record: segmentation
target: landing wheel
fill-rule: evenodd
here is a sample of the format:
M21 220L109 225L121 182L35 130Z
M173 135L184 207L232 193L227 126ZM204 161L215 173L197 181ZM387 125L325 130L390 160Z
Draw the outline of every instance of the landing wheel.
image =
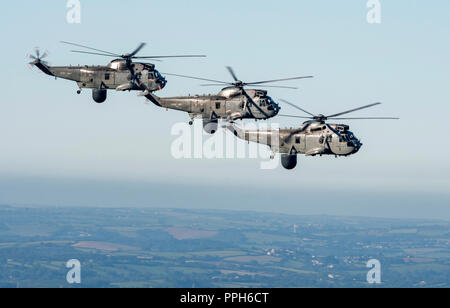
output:
M192 126L193 125L193 121L189 121L189 125Z
M81 90L77 90L77 93L78 95L81 94Z

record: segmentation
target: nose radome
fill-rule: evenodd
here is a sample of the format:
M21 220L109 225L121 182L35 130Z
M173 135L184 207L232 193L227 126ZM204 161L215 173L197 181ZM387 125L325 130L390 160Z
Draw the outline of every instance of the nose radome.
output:
M354 152L355 153L359 152L361 148L363 145L358 139L355 143Z
M277 105L276 105L273 112L273 116L277 116L279 113L281 108Z

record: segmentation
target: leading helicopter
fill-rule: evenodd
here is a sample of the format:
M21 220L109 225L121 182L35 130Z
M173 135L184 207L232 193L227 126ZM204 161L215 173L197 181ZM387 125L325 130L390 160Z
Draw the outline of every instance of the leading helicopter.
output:
M231 67L226 67L235 82L227 82L182 75L163 73L166 75L176 76L210 82L215 84L207 84L202 86L226 86L216 95L209 95L183 96L167 98L160 98L150 92L146 98L156 105L164 108L187 112L191 118L189 125L193 124L194 119L199 118L203 120L204 129L208 134L213 134L217 131L219 118L229 121L246 119L265 120L276 116L279 112L281 108L268 94L266 90L252 89L245 89L246 86L260 86L264 88L298 89L294 87L278 86L268 86L265 84L285 81L312 78L312 76L308 76L253 82L244 82L238 79L234 71Z
M224 126L233 133L238 138L248 141L268 145L271 149L273 153L280 153L282 166L286 169L291 170L297 166L297 155L302 154L308 156L327 155L342 156L346 157L358 153L363 145L355 136L348 125L342 124L329 124L325 122L328 120L399 120L399 118L385 117L342 118L340 116L379 105L382 103L376 103L343 112L327 116L321 114L315 115L285 100L281 101L309 115L308 117L285 115L279 115L282 117L291 117L295 118L308 119L301 127L297 128L274 130L243 130L231 122Z
M91 51L72 50L72 52L85 54L96 55L115 58L106 66L50 66L48 62L44 60L48 55L47 51L42 54L38 48L35 49L35 55L28 54L28 58L32 60L29 64L31 67L35 66L47 75L68 80L75 81L80 89L76 92L80 94L82 88L92 89L92 94L93 100L97 103L104 103L107 98L107 90L126 91L142 91L144 95L163 89L167 83L166 79L155 69L155 65L150 63L141 63L133 62L134 59L152 59L155 61L166 58L183 58L206 57L205 55L187 55L165 56L137 56L141 49L145 47L147 43L141 43L133 52L124 54L114 53L70 42L62 41L61 43L86 49Z

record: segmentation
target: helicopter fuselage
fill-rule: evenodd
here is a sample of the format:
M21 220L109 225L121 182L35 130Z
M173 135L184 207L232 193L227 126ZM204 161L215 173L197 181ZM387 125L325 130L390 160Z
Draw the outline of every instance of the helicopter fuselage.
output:
M232 87L223 89L218 95L207 95L185 96L166 98L159 98L151 94L146 97L156 105L163 108L187 112L191 119L190 125L193 120L199 118L203 120L205 128L209 133L214 133L217 129L217 124L219 119L229 120L232 121L246 119L265 120L274 117L278 114L280 107L268 96L266 91L260 90L244 90L237 88ZM212 131L207 129L207 125L212 126ZM251 99L257 106L250 103Z
M297 164L297 155L302 154L308 156L326 155L341 156L349 156L357 153L363 145L349 129L348 125L332 124L327 124L323 122L309 121L304 123L302 127L294 129L295 128L275 130L243 130L233 125L228 126L229 130L233 132L238 138L248 141L268 145L274 153L278 153L282 154L282 164L287 169L294 169Z
M154 64L140 63L132 63L128 66L125 60L114 60L106 66L50 66L37 62L36 66L47 75L76 82L80 89L93 89L93 97L96 102L101 103L106 100L106 90L129 91L133 90L140 91L147 89L151 92L157 91L162 89L166 86L167 82L155 68Z

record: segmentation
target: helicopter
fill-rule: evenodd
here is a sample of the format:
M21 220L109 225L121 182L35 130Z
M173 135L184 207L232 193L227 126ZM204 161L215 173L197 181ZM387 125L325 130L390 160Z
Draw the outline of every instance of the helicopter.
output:
M295 118L308 119L302 126L298 128L280 129L279 131L271 130L245 130L241 129L231 122L224 126L238 138L248 141L268 145L274 153L280 153L282 166L289 171L297 167L297 155L302 154L308 156L327 155L342 156L346 157L358 153L363 145L360 140L356 138L348 125L342 124L329 124L325 122L328 120L399 120L399 118L387 117L342 118L340 116L379 105L382 103L376 103L343 112L327 116L321 114L315 115L285 100L281 101L309 115L310 117L295 116L287 115L279 115L282 117L291 117ZM274 154L270 157L274 159Z
M116 58L105 66L50 66L48 62L44 60L49 54L46 50L42 55L39 48L35 48L35 55L28 54L28 58L33 61L29 62L30 67L36 67L44 73L54 77L75 81L80 89L76 92L81 95L81 89L92 89L92 97L95 102L100 104L106 102L108 90L125 91L143 91L143 95L161 90L166 86L167 82L165 78L155 69L155 65L150 63L136 63L132 61L135 59L152 59L156 61L166 58L183 58L206 57L205 55L188 55L166 56L136 56L147 44L142 42L133 52L124 54L119 54L97 49L74 43L63 41L61 43L86 49L90 51L73 50L70 52L111 57Z
M245 119L266 120L276 116L279 112L281 108L268 94L266 90L250 89L245 89L246 86L260 86L267 88L298 89L294 87L278 86L268 86L264 84L283 81L313 78L313 76L309 76L254 82L244 82L238 79L234 71L231 67L226 67L235 82L227 82L182 75L163 73L167 75L193 79L215 83L213 84L206 84L201 86L226 86L216 95L208 95L184 96L165 98L160 98L150 92L146 98L156 105L164 108L187 112L191 120L188 124L193 125L194 119L199 118L203 120L203 126L205 131L210 134L214 134L217 131L219 119L224 119L228 121L232 121Z

